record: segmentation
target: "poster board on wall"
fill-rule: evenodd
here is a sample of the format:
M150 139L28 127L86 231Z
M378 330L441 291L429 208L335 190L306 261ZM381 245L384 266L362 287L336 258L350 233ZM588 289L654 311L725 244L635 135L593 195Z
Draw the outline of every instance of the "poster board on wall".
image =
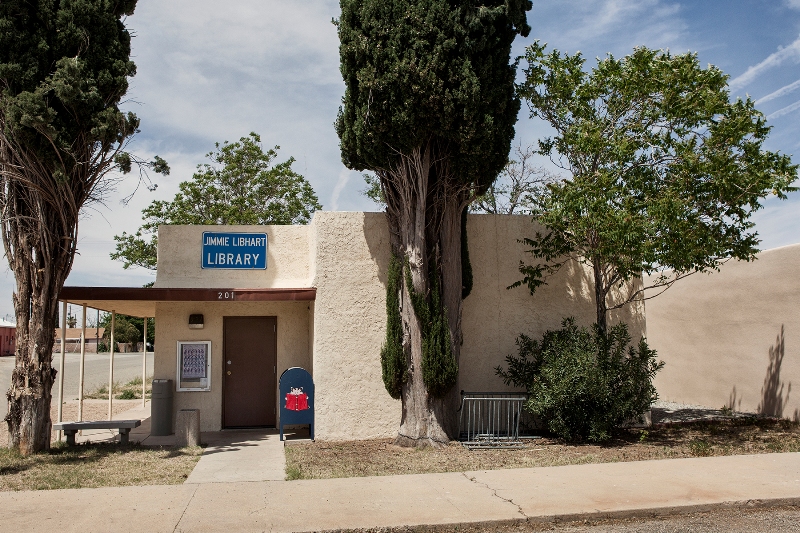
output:
M177 341L177 364L176 391L211 391L211 341Z

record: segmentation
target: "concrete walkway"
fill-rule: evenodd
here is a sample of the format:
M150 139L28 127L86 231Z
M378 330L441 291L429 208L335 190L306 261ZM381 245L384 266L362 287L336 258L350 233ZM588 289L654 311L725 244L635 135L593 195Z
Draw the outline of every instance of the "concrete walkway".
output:
M0 493L0 522L5 531L38 531L45 527L69 532L140 531L189 532L318 531L327 529L381 527L516 520L542 520L613 516L643 516L708 509L733 502L768 505L792 503L800 504L800 453L791 453L568 466L559 467L324 480L194 483L174 486L132 487Z
M247 430L228 430L217 432L205 432L201 434L201 441L205 446L200 460L186 482L191 484L206 483L239 482L279 480L285 479L285 466L284 443L279 440L279 432L275 429L249 429ZM150 400L145 405L113 415L114 420L141 419L141 425L130 432L130 442L139 442L146 446L175 446L175 435L161 436L150 436ZM118 430L84 430L76 436L76 442L111 442L119 440Z
M189 484L285 480L285 466L284 443L280 441L278 431L274 430L230 430L202 434L201 441L207 445L200 460L186 481Z

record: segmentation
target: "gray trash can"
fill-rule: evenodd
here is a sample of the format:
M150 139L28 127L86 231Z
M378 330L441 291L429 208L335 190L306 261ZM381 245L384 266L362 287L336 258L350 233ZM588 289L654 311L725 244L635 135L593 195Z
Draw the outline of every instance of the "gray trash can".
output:
M163 379L154 379L152 383L151 410L151 436L166 436L172 434L173 393L174 387L173 380Z

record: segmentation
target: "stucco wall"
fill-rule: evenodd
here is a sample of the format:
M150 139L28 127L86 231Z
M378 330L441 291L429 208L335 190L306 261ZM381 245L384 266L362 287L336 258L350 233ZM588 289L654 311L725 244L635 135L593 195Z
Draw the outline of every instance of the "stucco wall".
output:
M761 252L755 262L729 262L717 273L694 275L678 282L663 294L647 302L646 306L649 343L667 364L655 381L661 399L704 405L717 408L724 405L743 411L754 411L797 419L800 415L800 391L792 391L800 382L800 278L800 244Z
M400 422L400 402L389 397L382 384L379 354L385 335L385 288L389 257L389 236L385 216L380 213L316 212L313 224L316 242L316 275L317 299L315 303L313 356L317 398L317 438L328 440L395 436ZM589 271L578 267L562 272L532 297L526 288L505 289L519 278L518 266L526 248L516 241L523 236L531 236L536 230L528 217L515 216L474 215L469 217L468 236L474 279L473 293L465 300L463 314L463 341L459 389L482 392L507 390L493 372L508 354L516 352L515 339L522 332L537 338L548 329L559 327L562 318L574 315L583 326L594 322L594 303ZM644 319L639 306L611 316L612 321L623 319L630 323L633 336L637 339L644 331Z
M181 302L176 303L157 303L156 310L157 331L154 362L154 378L176 380L177 362L177 341L208 341L212 342L211 390L207 392L175 392L174 411L189 408L199 408L201 412L201 431L218 431L221 427L223 352L223 316L277 316L277 377L289 367L300 366L310 370L312 366L308 335L310 324L310 302L199 302L189 303ZM193 313L204 313L204 329L188 329L188 316Z
M460 390L481 392L509 390L495 374L494 367L504 364L505 355L517 353L515 341L521 332L535 339L541 337L547 329L560 329L562 318L574 316L578 324L587 326L595 322L594 292L590 270L571 264L531 295L527 287L506 289L521 278L518 268L520 260L529 261L530 257L525 254L526 247L516 241L524 236L532 237L538 228L525 216L471 215L468 220L468 240L474 280L472 293L464 302L462 319L464 336L458 385ZM610 324L621 320L629 323L631 335L637 340L644 334L645 325L641 304L608 313Z
M392 399L385 390L381 377L380 350L385 334L385 288L389 257L389 235L384 215L375 213L317 212L312 222L316 241L316 273L314 284L318 290L314 308L313 359L316 396L315 437L323 440L386 437L396 434L400 419L400 403Z
M159 227L157 279L154 286L174 288L193 287L238 288L297 288L310 287L312 278L310 230L308 226L200 226L168 225ZM202 235L204 231L220 232L225 231L268 233L267 270L201 269Z

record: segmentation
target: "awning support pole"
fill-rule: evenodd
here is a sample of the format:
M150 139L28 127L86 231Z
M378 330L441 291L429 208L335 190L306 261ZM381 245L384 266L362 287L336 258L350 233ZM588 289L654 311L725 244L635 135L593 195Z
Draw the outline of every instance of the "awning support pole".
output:
M112 420L113 406L113 400L114 358L115 338L114 340L115 318L115 310L112 310L110 324L111 328L110 335L110 345L109 350L110 350L109 373L109 384L108 389L109 393L108 410L108 420Z
M61 339L60 361L59 374L58 404L57 413L57 422L63 422L63 394L64 382L65 360L67 316L67 301L62 301ZM58 437L58 441L62 441L62 430L57 431Z
M84 386L85 351L86 331L87 309L86 303L82 305L82 326L80 346L81 347L80 356L79 387L78 421L83 421L83 408Z
M146 316L143 320L143 344L142 367L142 407L144 408L146 404L146 356L147 352L146 348L147 338L147 327L148 319Z

